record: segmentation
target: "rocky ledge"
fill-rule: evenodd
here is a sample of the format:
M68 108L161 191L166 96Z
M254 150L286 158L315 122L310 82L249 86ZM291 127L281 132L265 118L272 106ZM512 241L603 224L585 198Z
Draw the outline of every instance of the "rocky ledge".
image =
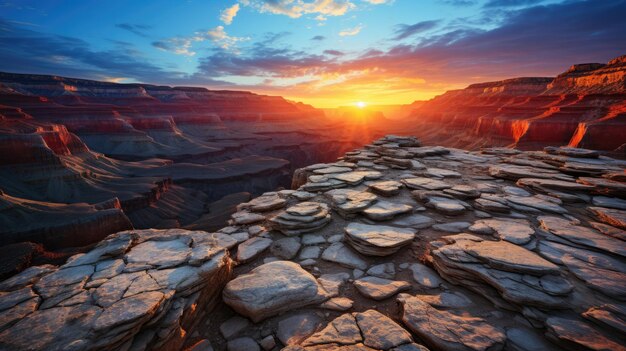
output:
M271 192L239 205L228 226L215 233L168 230L125 231L111 236L87 254L76 256L62 267L33 267L0 284L0 349L105 349L274 350L305 351L334 350L402 351L413 350L625 350L626 338L626 162L605 157L593 151L569 148L548 148L541 152L526 152L505 148L490 148L475 152L439 147L421 146L416 138L388 136L342 157L336 163L311 165L294 173L294 189Z

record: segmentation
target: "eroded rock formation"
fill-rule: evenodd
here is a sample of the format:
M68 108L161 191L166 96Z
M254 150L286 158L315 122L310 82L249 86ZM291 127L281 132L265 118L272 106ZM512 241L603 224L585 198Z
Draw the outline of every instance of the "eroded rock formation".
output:
M527 150L539 149L547 145L580 147L604 150L618 150L616 154L623 158L626 141L626 60L621 56L605 64L595 63L573 65L565 72L554 78L540 77L518 78L471 85L464 89L447 92L414 108L410 119L419 125L414 132L427 142L465 148L514 145Z

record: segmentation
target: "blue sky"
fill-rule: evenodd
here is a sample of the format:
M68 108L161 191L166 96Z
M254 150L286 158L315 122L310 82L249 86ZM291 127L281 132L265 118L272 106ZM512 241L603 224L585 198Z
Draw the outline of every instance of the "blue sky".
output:
M416 99L423 99L476 82L519 76L557 75L571 64L583 62L603 62L626 52L626 1L622 0L432 0L289 0L85 1L7 1L0 3L0 71L49 74L104 80L251 90L256 92L280 95L321 106L332 106L362 100L372 103L407 103Z

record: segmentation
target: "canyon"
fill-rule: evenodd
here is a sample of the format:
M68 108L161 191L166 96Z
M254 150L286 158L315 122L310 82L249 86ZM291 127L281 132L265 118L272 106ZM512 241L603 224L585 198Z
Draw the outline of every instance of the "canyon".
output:
M7 261L0 263L3 278L9 276L31 264L58 263L113 233L126 229L177 228L212 231L223 227L237 204L269 190L291 187L291 173L297 168L333 160L347 151L388 133L417 135L424 143L474 150L484 147L504 146L527 150L564 145L602 150L605 154L621 158L626 157L626 58L622 56L604 64L578 64L555 78L520 78L471 85L464 89L448 92L431 100L396 106L346 107L322 110L282 98L239 91L216 91L203 88L111 83L53 76L0 73L0 226L0 242Z
M564 145L610 151L617 157L624 158L626 154L626 56L621 56L604 64L598 63L573 65L565 72L555 77L539 77L517 78L471 85L464 89L449 91L426 102L422 102L410 112L410 117L419 127L412 130L412 134L419 136L424 142L468 149L493 146L508 146L526 150L538 150L545 146L559 146Z

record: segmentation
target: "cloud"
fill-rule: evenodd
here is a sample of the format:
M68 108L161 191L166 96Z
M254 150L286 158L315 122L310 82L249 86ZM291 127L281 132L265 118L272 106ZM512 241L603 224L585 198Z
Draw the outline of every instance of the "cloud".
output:
M240 8L240 6L238 3L222 11L220 15L220 20L226 24L226 25L230 25L237 14Z
M326 50L322 53L329 55L336 56L343 56L346 54L342 52L337 50Z
M434 28L439 24L440 20L430 20L428 21L424 21L416 23L412 25L402 24L397 25L396 27L394 40L401 40L414 35L420 33L427 31Z
M477 2L477 0L438 0L441 2L448 5L462 7L471 6L476 4Z
M153 46L164 51L171 52L178 55L193 56L197 53L190 50L192 46L193 41L198 41L193 38L175 37L160 41L156 41L152 43Z
M287 16L293 18L299 18L304 15L309 14L316 14L326 16L340 16L357 7L353 3L348 0L314 0L310 1L300 0L247 0L245 1L239 1L245 6L249 6L260 12Z
M362 25L359 25L353 28L345 29L339 32L339 36L353 36L357 35L361 31L363 27Z
M50 74L93 79L106 79L112 77L125 77L139 81L157 83L187 81L184 73L172 70L165 70L149 61L128 43L120 42L116 44L117 49L107 50L93 50L88 43L80 39L40 32L17 26L8 21L0 19L0 56L2 60L0 64L0 70L19 73L44 74ZM212 82L220 84L210 79L205 79L206 84Z
M189 37L175 37L153 42L152 45L157 48L166 51L179 55L193 56L197 53L191 50L194 42L202 42L209 40L218 47L225 50L236 50L236 44L240 42L250 40L246 37L241 37L229 36L226 32L223 26L218 26L207 31L200 31Z
M545 0L490 0L483 6L486 7L510 7L527 6L536 4L541 2Z
M272 80L272 86L258 85L247 88L292 96L317 97L377 96L388 95L390 100L397 97L414 98L439 94L443 91L462 87L471 83L522 76L553 76L565 70L573 63L590 62L604 62L623 53L626 42L626 23L620 20L621 13L626 13L626 2L616 0L605 0L601 4L591 0L532 7L509 11L497 27L487 30L469 27L457 28L427 36L418 43L410 45L397 45L388 49L369 49L356 56L333 55L328 51L321 56L282 47L262 46L239 56L221 52L202 59L198 75L208 78L235 76L263 78Z
M390 3L392 3L396 0L362 0L368 3L376 5Z
M122 23L114 25L118 28L125 30L134 34L141 37L147 38L149 36L148 35L145 31L152 28L151 26L125 23Z
M311 40L318 41L322 41L326 39L326 37L321 35L317 35L313 37L312 36Z

